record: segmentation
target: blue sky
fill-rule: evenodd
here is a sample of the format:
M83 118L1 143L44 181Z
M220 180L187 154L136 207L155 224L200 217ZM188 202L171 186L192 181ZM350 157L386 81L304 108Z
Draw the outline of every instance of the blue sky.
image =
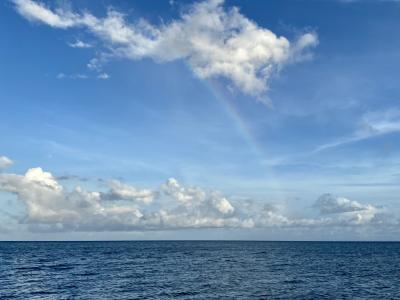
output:
M0 191L0 239L136 239L171 238L292 239L399 239L399 148L400 114L397 75L400 65L400 41L396 29L400 24L400 5L394 1L198 1L61 1L56 3L25 0L1 2L0 17L0 32L3 42L0 48ZM93 206L86 210L79 205L84 202Z

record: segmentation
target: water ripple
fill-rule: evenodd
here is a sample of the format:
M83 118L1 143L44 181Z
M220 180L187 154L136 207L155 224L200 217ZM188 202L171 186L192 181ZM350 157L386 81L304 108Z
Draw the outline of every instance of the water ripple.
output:
M0 242L0 299L263 299L378 299L400 299L400 243L351 243L283 242L208 242Z

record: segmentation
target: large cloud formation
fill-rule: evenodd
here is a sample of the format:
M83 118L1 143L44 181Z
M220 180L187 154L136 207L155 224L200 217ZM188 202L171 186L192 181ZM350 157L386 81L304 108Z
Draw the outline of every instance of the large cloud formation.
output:
M47 228L58 230L83 231L124 230L143 230L210 227L248 227L247 220L240 219L234 213L234 208L228 200L216 192L210 192L194 187L186 188L182 186L174 179L169 179L158 192L144 189L138 189L115 180L108 183L108 189L104 191L88 191L78 186L71 191L60 185L52 174L44 171L40 168L31 168L23 175L6 173L0 174L0 190L15 194L26 207L27 214L23 221L32 224L41 225ZM173 203L166 201L157 205L150 206L156 196L165 200L164 196L170 199Z
M136 60L146 58L150 58L157 62L167 62L181 59L186 61L197 77L201 78L222 77L228 79L241 91L252 96L260 97L268 88L268 81L273 74L287 64L310 57L309 49L317 45L318 41L317 35L313 32L307 32L291 42L283 36L278 36L270 30L261 27L243 15L236 7L226 9L222 0L208 0L192 4L179 18L166 24L154 25L145 20L141 19L134 23L128 23L124 14L113 9L109 9L105 18L99 18L88 12L74 12L70 10L59 8L52 10L43 3L30 0L13 0L17 10L22 16L31 21L43 23L49 26L62 29L77 28L83 28L103 41L109 50L108 57L116 56ZM97 68L102 59L95 58L88 65L92 68Z
M0 173L0 191L14 194L26 209L25 215L19 217L20 224L29 224L31 229L49 231L126 231L166 230L200 228L229 228L308 227L343 226L394 225L383 208L326 194L321 196L315 203L314 207L320 211L321 216L314 218L301 218L285 215L279 206L250 200L241 201L229 199L217 191L183 185L172 177L156 189L141 189L115 180L109 181L97 191L89 191L79 186L68 188L60 184L52 174L39 168L31 168L23 175L11 173Z

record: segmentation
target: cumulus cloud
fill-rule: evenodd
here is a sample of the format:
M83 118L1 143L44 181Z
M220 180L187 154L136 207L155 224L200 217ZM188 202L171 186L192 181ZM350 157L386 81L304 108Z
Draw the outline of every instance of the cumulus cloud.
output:
M234 208L228 199L213 191L206 191L195 187L185 188L174 179L168 180L159 191L144 189L139 189L115 180L107 183L107 191L88 191L78 185L71 191L62 186L51 173L44 171L40 168L31 168L23 175L4 173L0 174L0 191L12 193L26 206L26 216L20 221L48 230L85 231L163 230L185 228L218 227L246 227L251 223L234 215ZM161 203L150 208L149 206L156 196ZM163 201L169 201L171 205L163 205Z
M102 194L99 192L90 192L85 190L78 186L71 191L68 191L58 183L52 174L44 171L40 168L32 168L27 171L25 175L7 174L0 174L0 190L16 194L19 200L25 204L27 211L27 215L23 221L30 224L47 225L53 229L76 230L104 230L109 227L135 224L142 215L139 210L133 205L116 205L112 203L105 205L102 200Z
M214 191L208 192L198 187L183 187L175 178L171 178L164 184L163 189L165 193L178 201L186 208L190 210L203 211L206 213L214 213L222 215L229 215L233 213L235 209L227 199L218 193Z
M3 169L8 167L12 165L13 163L13 161L9 158L5 156L0 156L0 169Z
M131 231L164 230L199 228L317 228L324 227L393 225L397 222L381 207L327 194L323 195L315 202L314 207L320 212L320 216L315 218L296 217L286 214L284 206L252 200L233 200L217 191L194 186L186 186L172 177L160 186L152 189L142 189L116 180L106 181L101 189L91 191L79 186L72 188L63 186L54 175L40 168L31 168L22 175L11 173L0 173L0 191L14 194L26 209L26 214L19 219L20 223L29 225L29 229L51 231Z
M148 204L152 202L155 194L152 190L146 189L140 190L132 186L125 184L121 183L121 181L113 180L108 183L110 189L108 193L103 193L101 198L108 200L128 200L142 202Z
M330 194L324 194L315 202L314 207L318 209L321 214L335 214L337 217L329 220L331 223L333 220L339 223L354 224L362 224L371 223L375 222L380 223L384 222L383 216L385 215L385 210L381 207L376 206L371 204L362 204L357 201L348 199L343 197L336 197Z
M323 214L341 213L346 212L351 212L358 211L367 210L373 206L369 205L363 205L356 201L350 200L346 198L340 197L335 197L330 194L324 194L317 200L314 206L319 209L319 211Z
M17 11L24 17L30 21L42 23L55 28L65 29L72 28L83 28L103 41L110 51L106 56L111 57L122 57L134 60L150 58L157 62L168 62L178 60L184 60L198 78L222 77L228 79L239 89L246 94L259 97L268 90L268 84L271 76L287 64L309 58L311 54L310 49L318 44L317 35L313 32L307 32L291 42L285 36L278 36L266 28L261 27L241 13L237 7L225 8L222 0L210 0L194 3L177 19L163 25L154 25L141 18L133 23L128 23L124 14L113 9L109 9L106 16L102 18L97 17L88 12L75 12L59 8L53 10L42 3L30 0L14 0ZM99 66L91 62L89 66Z

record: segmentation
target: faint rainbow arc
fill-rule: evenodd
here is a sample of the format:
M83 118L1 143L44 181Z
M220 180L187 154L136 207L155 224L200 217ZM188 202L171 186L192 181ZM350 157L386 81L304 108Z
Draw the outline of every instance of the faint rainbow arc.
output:
M214 97L221 105L235 126L237 131L247 144L249 146L255 157L268 176L266 183L269 187L275 189L276 196L282 196L282 185L271 166L267 164L268 156L265 149L265 146L261 145L253 134L252 129L241 115L231 98L231 96L224 86L216 80L207 79L205 85Z
M230 98L229 92L218 82L215 80L209 79L205 81L205 85L208 90L221 105L235 126L237 131L240 135L246 142L255 156L260 160L265 158L265 152L262 145L258 142L252 131L250 127L243 118Z

